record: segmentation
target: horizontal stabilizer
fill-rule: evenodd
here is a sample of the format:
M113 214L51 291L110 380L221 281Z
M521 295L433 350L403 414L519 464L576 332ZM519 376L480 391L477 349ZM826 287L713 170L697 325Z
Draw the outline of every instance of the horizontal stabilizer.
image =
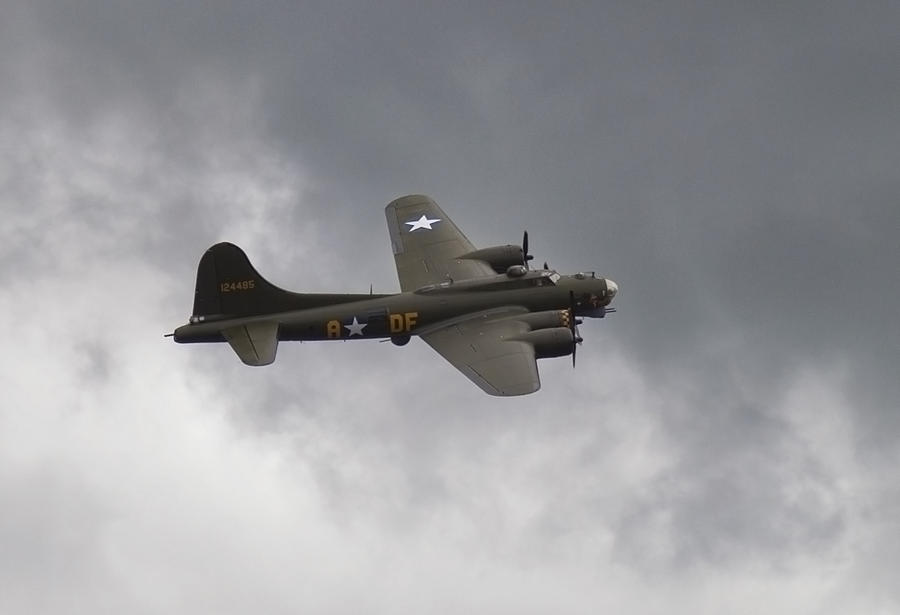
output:
M270 364L275 360L278 343L278 322L264 321L262 322L252 322L224 329L222 334L242 361L244 363L251 366L262 366Z

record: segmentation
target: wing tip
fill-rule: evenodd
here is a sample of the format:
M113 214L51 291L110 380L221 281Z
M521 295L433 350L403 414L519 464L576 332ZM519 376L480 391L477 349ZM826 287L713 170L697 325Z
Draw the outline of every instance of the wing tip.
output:
M424 204L434 204L434 200L430 196L422 194L408 194L394 199L384 208L387 210L396 209Z
M517 387L505 389L502 391L493 392L488 391L489 394L499 397L517 397L531 394L536 392L541 388L539 383L535 384L529 383L523 383L522 387Z
M536 392L542 387L539 378L506 384L501 387L496 386L470 365L457 366L466 376L487 394L497 397L514 397L526 395Z

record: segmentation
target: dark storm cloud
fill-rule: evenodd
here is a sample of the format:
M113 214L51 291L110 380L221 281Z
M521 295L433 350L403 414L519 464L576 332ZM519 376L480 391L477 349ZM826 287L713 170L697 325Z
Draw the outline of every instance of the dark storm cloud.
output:
M283 6L265 12L234 6L206 7L149 5L136 10L113 3L92 10L35 9L33 19L45 29L44 52L60 64L61 82L53 84L72 113L88 113L129 99L174 134L198 118L183 113L179 100L198 75L221 75L215 96L245 96L227 88L248 81L258 84L264 127L317 177L312 207L379 259L362 281L393 282L380 272L391 264L382 241L366 230L379 220L378 207L402 191L430 190L477 230L477 241L513 242L530 226L544 257L561 267L600 266L624 279L632 307L616 332L663 368L682 354L703 339L739 328L747 334L742 353L776 373L784 369L781 358L811 358L850 351L866 361L861 371L883 388L894 382L884 367L899 344L895 328L866 326L848 313L848 303L864 296L866 322L887 322L897 285L876 273L898 256L889 235L896 226L895 112L900 99L890 21L874 10L776 8L738 11L717 7L638 9L578 6L563 15L550 14L541 6L444 8ZM184 144L176 139L166 151L183 156ZM485 227L483 209L500 217ZM570 241L577 253L557 249Z
M94 2L82 6L21 2L0 25L3 152L0 188L6 212L0 271L19 274L15 296L60 292L86 271L100 285L71 302L72 325L61 326L42 301L29 313L8 294L2 305L22 323L16 334L35 345L25 355L64 374L62 392L85 388L84 415L143 390L142 412L164 403L189 477L210 480L193 446L213 457L234 444L231 434L198 443L192 422L215 406L248 438L225 462L233 473L246 464L274 482L259 492L266 503L309 513L310 527L328 536L315 553L345 562L359 554L330 532L355 527L388 558L421 560L433 592L449 591L435 579L461 574L467 589L479 585L454 558L467 553L493 573L497 587L517 586L514 570L533 565L555 582L542 598L552 603L570 566L590 572L571 581L582 591L621 561L637 575L661 575L694 597L704 586L685 569L726 575L713 600L727 606L730 582L754 583L754 567L787 571L780 611L810 610L803 567L818 559L832 566L830 594L856 607L897 605L890 579L868 572L892 568L890 511L898 500L887 479L896 462L898 329L891 325L897 301L898 155L897 7L725 6L570 5L564 11L539 3L448 5L269 5ZM618 315L587 325L577 371L543 363L544 392L513 403L486 399L426 348L373 344L282 347L276 366L248 371L224 348L140 349L175 392L163 395L130 374L129 312L154 320L144 333L155 338L187 313L196 262L206 245L227 238L244 245L263 275L297 290L394 290L396 282L381 210L392 197L419 190L433 195L477 244L517 242L527 227L536 258L566 271L595 266L621 283ZM127 510L128 526L159 528L158 509L144 513L88 465L95 484L60 483L51 469L34 480L69 504L81 488L85 504L72 510L88 530L102 523L89 504L105 496ZM210 498L226 502L225 518L182 493L177 464L155 470L125 459L139 490L164 482L164 493L221 522L242 502L212 484ZM45 535L32 562L67 545L55 519L23 528L17 517L2 517L4 537ZM271 478L254 437L312 479ZM42 506L24 485L25 470L3 482L3 491L25 511ZM131 538L131 572L153 570L168 558ZM644 590L627 584L608 604L663 612L643 600ZM127 423L114 424L150 455L160 443ZM38 349L61 339L75 369ZM74 446L51 463L76 464L91 451ZM334 569L379 578L380 562ZM299 486L314 493L313 504L285 504ZM312 538L276 520L272 525L301 545ZM202 561L212 548L200 540L183 552ZM97 450L117 452L99 421ZM225 545L258 547L249 533L226 539ZM233 578L228 556L220 558L220 578ZM34 395L38 408L54 408L55 397ZM322 574L320 604L333 605ZM276 549L278 561L297 566L289 553ZM167 531L184 537L191 521ZM482 609L492 596L472 593Z

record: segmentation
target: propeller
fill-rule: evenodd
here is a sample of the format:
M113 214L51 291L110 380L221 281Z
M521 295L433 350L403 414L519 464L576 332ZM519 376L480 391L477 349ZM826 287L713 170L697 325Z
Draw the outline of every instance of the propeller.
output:
M534 256L529 254L529 245L528 232L529 231L525 230L523 236L522 248L523 254L523 264L528 268L528 261L533 260Z
M576 359L577 346L583 342L583 340L576 326L584 321L575 317L575 311L576 305L574 291L570 290L569 294L570 304L570 319L569 324L573 339L572 354L573 369L575 367Z

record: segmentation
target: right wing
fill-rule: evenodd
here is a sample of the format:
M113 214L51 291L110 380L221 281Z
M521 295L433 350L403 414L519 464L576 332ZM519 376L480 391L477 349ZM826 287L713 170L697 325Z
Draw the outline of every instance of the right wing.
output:
M385 210L399 281L403 292L413 291L423 286L442 282L451 279L458 280L495 275L493 269L486 262L475 260L461 260L456 257L476 250L472 244L433 200L425 195L410 195L393 200Z
M497 396L512 396L532 393L541 388L534 347L531 343L514 339L530 330L528 325L514 317L527 312L524 308L509 308L507 309L475 314L463 319L459 319L434 330L421 334L422 339L479 387L489 394Z

